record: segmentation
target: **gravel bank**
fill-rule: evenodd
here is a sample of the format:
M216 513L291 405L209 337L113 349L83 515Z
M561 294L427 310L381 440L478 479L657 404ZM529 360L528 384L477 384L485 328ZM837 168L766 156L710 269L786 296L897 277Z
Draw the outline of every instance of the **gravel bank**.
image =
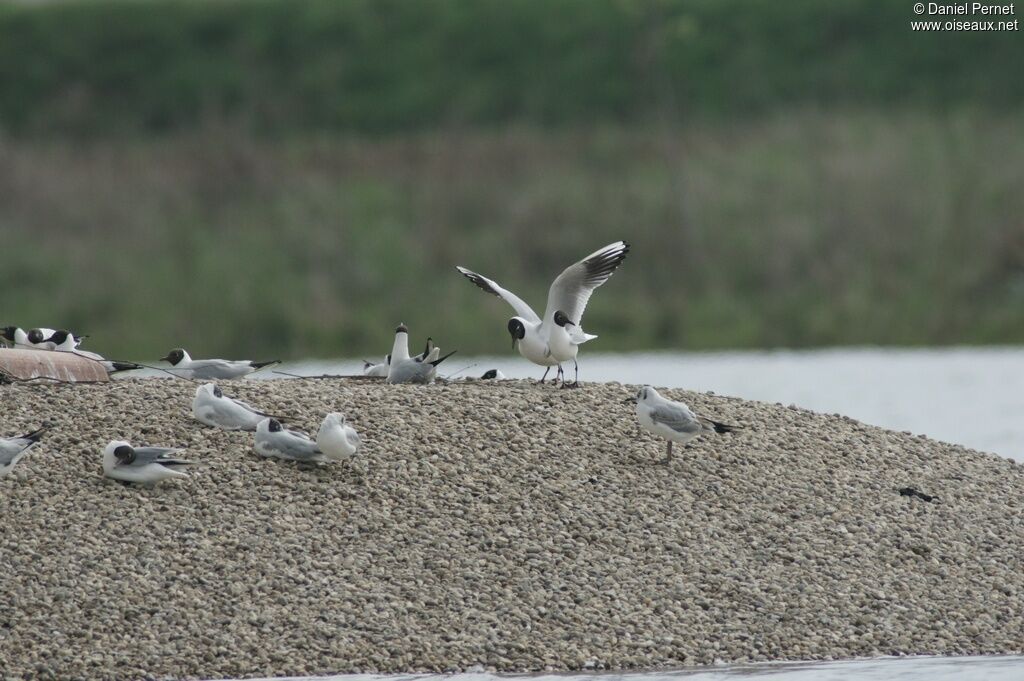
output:
M298 415L293 425L313 434L325 412L342 409L364 438L365 469L333 465L317 469L259 458L251 451L252 435L204 428L190 418L193 383L149 378L101 385L0 386L4 434L29 430L48 418L56 429L0 486L0 670L4 678L114 679L296 675L338 672L456 670L480 665L500 671L671 666L742 660L814 659L902 653L951 654L1021 652L1024 642L1024 467L991 455L805 410L673 390L664 394L745 429L735 434L701 438L668 466L657 465L664 443L638 431L626 385L597 383L575 392L520 382L454 384L422 387L307 380L225 383L225 391L268 410ZM187 447L194 477L147 490L101 478L98 450L116 436L138 443ZM907 485L939 498L931 503L897 493Z

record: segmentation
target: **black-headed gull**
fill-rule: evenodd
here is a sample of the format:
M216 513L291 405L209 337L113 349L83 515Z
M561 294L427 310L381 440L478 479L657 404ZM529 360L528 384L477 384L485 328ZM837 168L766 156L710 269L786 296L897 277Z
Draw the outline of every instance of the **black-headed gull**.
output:
M384 362L376 363L370 362L364 359L363 375L373 377L386 377L389 369L391 359L391 355L389 354L385 356Z
M22 348L29 348L51 350L56 349L54 343L48 340L56 331L45 328L37 328L31 329L27 332L19 327L7 326L0 328L0 339L11 347ZM73 347L78 347L86 336L71 334Z
M254 450L262 456L304 462L321 463L327 461L325 454L318 448L317 444L306 435L302 433L285 429L277 419L271 418L266 418L258 423L255 434Z
M47 430L47 426L43 425L40 429L22 436L0 438L0 478L5 477L12 472L17 463L38 443L41 437Z
M79 339L85 337L77 337L65 330L57 330L44 340L44 345L52 346L47 349L62 352L68 352L100 363L108 374L133 370L142 369L142 366L134 363L108 360L97 353L83 350L77 348L81 341Z
M0 329L0 337L5 341L8 346L18 348L23 348L32 347L27 334L22 328L14 326L7 326Z
M175 348L160 360L169 362L172 366L168 371L175 375L193 379L231 379L243 377L267 366L279 363L279 360L256 362L248 360L235 360L213 359L193 360L185 349Z
M125 441L111 441L105 448L103 454L103 470L106 477L122 481L152 485L169 478L189 476L175 469L193 463L176 457L180 449L153 447L134 447Z
M224 395L220 387L213 383L206 383L197 388L192 407L194 418L204 424L227 430L234 430L255 431L259 422L272 416L256 409L247 403Z
M346 424L344 416L340 413L335 412L327 414L321 425L316 440L317 445L327 459L335 461L346 461L352 458L357 452L361 443L360 437L354 428Z
M703 433L728 433L738 428L696 414L684 403L670 400L662 396L652 386L644 386L639 389L636 399L636 414L641 427L651 433L667 439L666 455L660 462L667 463L671 460L673 442L685 444Z
M27 338L31 346L39 349L69 351L78 348L87 336L74 334L66 330L55 330L47 328L33 328L27 333Z
M582 317L593 291L608 280L629 252L630 245L622 240L601 248L565 269L550 286L544 318L539 317L530 306L517 296L486 277L457 265L457 270L480 288L505 300L518 313L506 324L513 343L523 357L538 365L547 367L541 382L545 380L551 366L558 366L557 379L563 377L562 362L572 359L576 370L576 377L573 386L578 385L578 364L576 360L579 345L597 337L582 330Z
M397 327L386 382L390 384L400 384L404 383L427 384L431 383L436 379L437 366L454 354L456 350L440 357L440 349L434 345L432 339L428 339L424 352L414 357L409 357L408 344L408 328L402 324Z

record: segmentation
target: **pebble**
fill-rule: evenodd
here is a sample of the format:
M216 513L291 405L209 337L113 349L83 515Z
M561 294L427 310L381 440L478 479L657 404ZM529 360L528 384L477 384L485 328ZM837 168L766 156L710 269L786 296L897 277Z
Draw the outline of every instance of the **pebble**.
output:
M802 409L677 390L663 392L714 418L742 426L735 434L699 438L661 466L664 442L639 430L629 403L636 386L593 383L574 391L516 381L404 386L328 380L233 381L229 392L269 412L296 416L288 426L314 434L325 413L341 410L361 434L364 454L358 464L314 468L260 458L252 452L252 434L207 429L191 419L192 382L165 379L125 379L102 385L0 385L4 434L27 431L50 419L55 429L0 485L0 672L11 678L165 679L473 670L508 672L648 668L759 660L827 659L877 655L1021 653L1024 637L1024 467L989 454ZM139 444L186 447L192 476L150 489L129 487L101 477L100 450L115 437ZM908 486L936 497L932 502L898 494Z

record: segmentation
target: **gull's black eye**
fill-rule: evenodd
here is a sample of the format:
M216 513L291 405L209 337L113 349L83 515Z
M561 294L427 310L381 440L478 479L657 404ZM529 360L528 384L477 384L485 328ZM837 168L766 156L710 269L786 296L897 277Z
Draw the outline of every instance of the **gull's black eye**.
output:
M224 397L222 391L219 387L215 385L213 389L213 393L215 397L220 398Z
M268 427L270 432L280 432L282 429L280 422L275 419L271 419Z

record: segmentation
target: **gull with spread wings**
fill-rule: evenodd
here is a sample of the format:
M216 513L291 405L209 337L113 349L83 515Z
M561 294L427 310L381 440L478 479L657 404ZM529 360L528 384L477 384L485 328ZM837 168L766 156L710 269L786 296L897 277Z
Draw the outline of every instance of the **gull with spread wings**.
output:
M459 272L483 290L501 298L511 305L517 314L509 320L507 327L514 345L525 359L547 368L541 382L545 380L552 366L558 366L556 381L561 378L563 387L568 387L564 380L562 363L573 359L576 372L575 380L571 387L578 387L578 363L576 359L579 346L598 336L585 333L582 328L582 317L593 291L608 280L629 252L630 245L622 240L601 248L565 269L550 286L544 318L539 317L529 305L516 295L500 286L494 281L460 266L455 267Z

